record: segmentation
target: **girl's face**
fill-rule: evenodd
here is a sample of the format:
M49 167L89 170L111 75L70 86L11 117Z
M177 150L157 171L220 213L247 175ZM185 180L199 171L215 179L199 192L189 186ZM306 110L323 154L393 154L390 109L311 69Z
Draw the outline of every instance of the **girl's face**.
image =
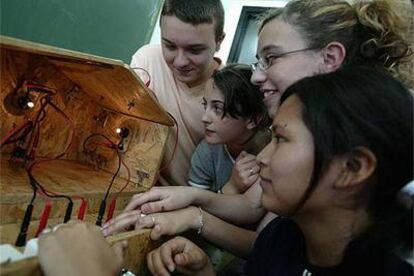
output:
M251 134L250 130L256 126L251 120L242 118L236 119L227 115L223 117L225 105L223 93L213 84L213 89L207 92L203 98L204 114L202 117L202 121L204 125L204 137L208 144L225 144L229 145L234 144L242 144Z
M309 185L313 170L314 162L314 147L312 135L303 122L301 115L301 102L297 96L291 96L283 103L273 121L273 136L272 140L262 151L257 158L261 165L260 178L261 176L261 186L263 190L262 201L264 207L268 210L280 215L289 215L294 211Z
M264 102L268 110L270 117L274 117L278 108L281 95L291 84L305 77L313 75L321 71L321 67L323 63L323 59L318 50L308 50L307 44L300 33L289 24L278 19L274 19L266 24L260 32L257 50L257 58L268 63L271 66L264 70L258 69L254 71L251 80L255 84L259 86L261 91L264 95ZM285 54L292 51L297 51L293 53Z

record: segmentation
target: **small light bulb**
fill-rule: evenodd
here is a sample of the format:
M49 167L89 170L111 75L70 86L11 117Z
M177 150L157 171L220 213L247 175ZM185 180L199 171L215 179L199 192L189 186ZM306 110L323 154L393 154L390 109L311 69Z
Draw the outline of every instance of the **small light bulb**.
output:
M27 106L30 108L32 108L36 105L32 102L30 100L28 103L27 101Z
M119 134L123 131L122 130L121 128L117 128L116 131L117 134Z

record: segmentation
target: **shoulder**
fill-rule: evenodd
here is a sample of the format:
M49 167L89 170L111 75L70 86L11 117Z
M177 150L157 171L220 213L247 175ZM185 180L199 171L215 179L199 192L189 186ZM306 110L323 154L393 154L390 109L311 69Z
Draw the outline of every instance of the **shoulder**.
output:
M157 44L147 44L138 49L133 56L139 55L142 54L158 55L162 53L161 45Z
M163 58L162 53L161 45L147 44L138 49L133 55L131 61L131 65L133 65L137 63L141 63L145 61L150 61L150 60L154 61L158 60L162 61Z
M286 238L296 237L297 235L301 235L301 232L298 226L291 220L286 218L280 217L276 217L269 223L267 225L260 233L258 239L259 240L263 240L265 241L269 239L269 238L273 240L275 238L278 240L282 240Z
M196 148L196 152L201 153L201 152L208 153L216 153L220 151L223 151L223 145L221 144L208 144L204 138L197 146Z

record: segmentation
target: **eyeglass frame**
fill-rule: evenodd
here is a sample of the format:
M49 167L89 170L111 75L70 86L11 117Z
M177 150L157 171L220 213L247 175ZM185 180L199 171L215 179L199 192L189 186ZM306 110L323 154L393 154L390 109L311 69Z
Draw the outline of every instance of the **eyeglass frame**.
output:
M273 55L271 61L266 64L263 59L264 58L259 58L258 61L250 64L250 68L252 71L253 72L257 71L259 68L261 71L265 71L269 69L273 64L271 64L271 62L287 55L295 53L307 51L312 50L319 49L319 47L311 47L307 48L301 49L285 52L286 53L277 54Z

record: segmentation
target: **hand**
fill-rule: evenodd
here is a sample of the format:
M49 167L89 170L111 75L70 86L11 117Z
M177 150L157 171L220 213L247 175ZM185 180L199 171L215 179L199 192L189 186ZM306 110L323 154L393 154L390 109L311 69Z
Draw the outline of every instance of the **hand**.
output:
M141 216L140 212L135 210L122 213L118 216L104 225L103 228L103 232L105 236L120 232L133 226L137 229L142 229L151 228L153 229L150 234L151 240L158 240L161 236L170 235L175 235L191 229L198 229L199 225L199 210L195 207L191 206L186 208L170 212L156 213L144 216Z
M192 204L195 199L198 188L186 187L171 186L169 187L153 187L148 191L144 193L134 195L129 203L126 207L124 211L125 212L140 208L142 213L147 214L166 211L170 211L183 208L188 206Z
M43 271L45 275L117 275L120 271L122 267L122 252L124 248L120 247L116 247L116 249L112 249L103 236L100 229L95 225L74 221L70 221L57 229L56 231L41 235L39 238L39 251L38 258Z
M232 170L232 174L230 179L229 184L233 185L238 191L239 193L243 193L252 185L259 179L260 168L259 164L256 160L256 156L242 151L237 158L234 165Z
M147 262L148 268L153 275L170 275L170 273L177 269L181 273L188 275L215 275L214 271L207 255L198 247L190 241L181 237L177 237L170 240L151 252L147 256Z

